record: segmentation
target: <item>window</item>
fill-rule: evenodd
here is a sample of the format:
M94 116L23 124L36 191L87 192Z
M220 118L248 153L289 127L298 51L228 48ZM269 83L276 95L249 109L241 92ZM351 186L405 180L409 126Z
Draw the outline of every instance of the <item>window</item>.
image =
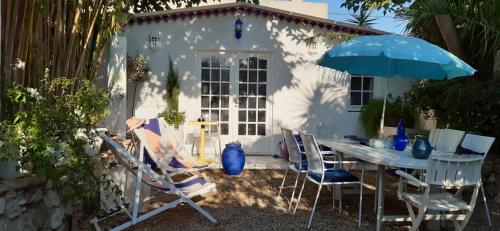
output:
M218 121L220 126L220 131L217 131L217 125L211 126L206 130L210 133L218 133L222 135L229 135L229 106L230 76L230 65L228 59L221 56L212 56L210 57L203 57L201 61L201 115L208 114L211 121Z
M350 105L356 107L362 107L368 104L371 99L373 99L374 91L374 78L370 76L351 76L350 95Z

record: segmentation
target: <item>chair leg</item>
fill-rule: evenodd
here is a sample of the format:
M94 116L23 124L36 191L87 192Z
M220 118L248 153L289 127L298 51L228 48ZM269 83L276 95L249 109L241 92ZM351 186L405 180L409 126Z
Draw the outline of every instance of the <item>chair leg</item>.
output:
M362 214L362 210L363 192L364 176L364 175L363 171L361 175L360 190L359 207L359 216L358 220L359 218L358 224L359 228L361 226Z
M342 190L342 185L338 185L339 189L339 215L341 215L342 211L342 193L343 195Z
M487 201L484 190L483 185L481 185L481 192L482 194L485 207L485 211L487 218L489 226L492 226L492 223L490 213L488 206Z
M322 184L320 184L319 187L315 200L312 210L308 225L308 228L311 228L312 221L314 214L318 199L319 199L319 196L322 188Z
M301 198L301 196L303 192L304 187L307 179L307 173L304 178L302 186L298 197L297 200L293 213L294 214L295 214Z
M301 171L297 172L296 180L294 185L292 195L291 197L289 206L288 211L290 211L294 200L294 196L297 186L300 175L300 172Z
M410 230L413 231L419 230L418 229L419 227L424 217L424 216L426 209L425 207L421 207L423 208L418 208L418 214L412 222L412 226Z
M331 190L332 188L332 207L334 211L335 208L335 185L332 185Z
M378 187L378 174L376 174L375 188L374 199L374 203L373 212L376 213L377 211L377 199L378 197L377 198L378 189L377 191Z
M281 186L280 187L278 195L277 199L278 198L279 200L282 190L283 189L286 178L289 168L288 166L287 168L284 175Z

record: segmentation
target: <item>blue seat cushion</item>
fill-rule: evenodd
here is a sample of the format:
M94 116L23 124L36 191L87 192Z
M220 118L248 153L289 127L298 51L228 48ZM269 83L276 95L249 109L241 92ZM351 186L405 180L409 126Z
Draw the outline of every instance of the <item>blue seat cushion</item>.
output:
M325 174L324 178L324 182L352 182L359 181L359 179L355 176L348 172L342 169L338 170L329 170L324 173ZM321 179L322 175L321 173L312 172L310 175L313 179L321 183Z
M306 170L308 169L308 165L307 160L303 159L305 160L302 160L302 166L301 170ZM329 163L325 163L324 166L326 168L333 168L334 166L334 164ZM298 163L294 163L295 168L298 169L299 169L299 165Z
M307 160L303 159L302 162L302 166L301 170L306 170L308 169L308 165ZM298 167L300 167L298 163L294 163L295 168L298 169L300 168Z
M459 145L456 150L455 153L458 154L466 154L479 155L483 156L485 154L483 153L477 152L463 147L460 145Z

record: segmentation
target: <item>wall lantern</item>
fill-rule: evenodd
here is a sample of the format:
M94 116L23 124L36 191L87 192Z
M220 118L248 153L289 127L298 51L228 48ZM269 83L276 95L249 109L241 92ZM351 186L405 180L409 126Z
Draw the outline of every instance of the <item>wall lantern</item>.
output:
M152 51L156 51L159 50L160 46L160 33L158 32L152 32L148 37L149 43L149 47Z
M235 37L238 39L240 39L242 35L242 26L243 24L239 17L238 17L236 21L235 20L234 25Z

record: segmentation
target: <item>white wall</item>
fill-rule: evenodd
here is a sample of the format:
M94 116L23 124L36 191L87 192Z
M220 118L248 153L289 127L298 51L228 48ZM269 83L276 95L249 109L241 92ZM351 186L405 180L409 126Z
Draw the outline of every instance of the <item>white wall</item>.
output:
M165 85L169 54L172 58L181 78L180 110L185 111L188 120L199 117L200 109L200 81L197 75L196 54L202 51L267 52L272 55L272 76L269 81L270 89L268 96L272 106L272 129L267 140L271 137L271 147L270 151L274 152L274 146L281 137L280 126L309 131L320 136L342 136L346 134L362 134L363 132L358 121L359 112L353 112L349 106L348 95L349 79L345 74L321 68L313 64L326 49L325 47L309 48L303 43L304 39L322 30L317 28L313 29L309 26L303 26L253 15L240 17L244 24L244 31L241 39L234 39L233 24L236 17L230 14L209 17L181 20L138 25L137 23L127 29L128 34L127 49L129 54L143 53L151 66L151 78L142 84L138 90L135 115L139 117L154 117L165 108ZM398 94L405 91L411 83L403 79L390 79L389 91ZM148 49L148 35L152 33L160 33L161 47L157 52ZM374 85L378 95L383 93L379 79ZM131 103L130 98L126 105L130 107Z
M100 83L106 87L113 85L111 91L112 96L112 100L109 107L111 115L103 121L102 126L107 128L114 134L124 137L126 130L125 124L127 103L125 97L127 84L126 75L126 64L127 40L126 33L116 33L112 39L110 49L107 54L106 68L107 76L106 83Z

